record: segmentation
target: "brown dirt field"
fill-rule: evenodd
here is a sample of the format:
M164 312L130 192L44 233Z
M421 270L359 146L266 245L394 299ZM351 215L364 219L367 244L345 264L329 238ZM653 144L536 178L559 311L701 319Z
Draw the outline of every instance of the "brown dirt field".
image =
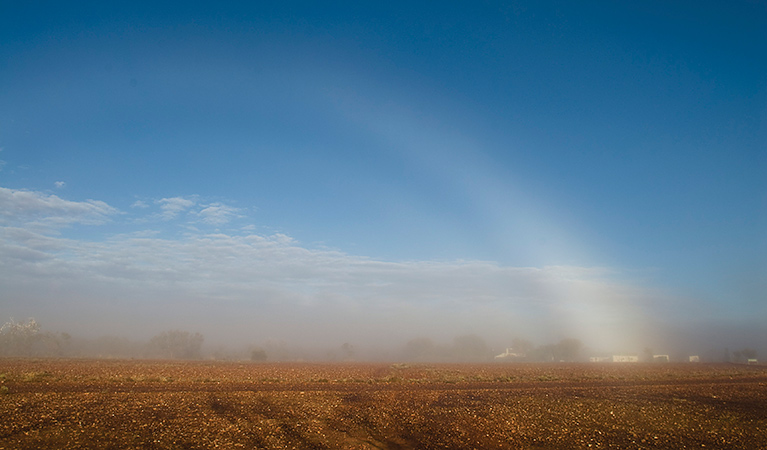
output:
M459 449L696 448L767 449L767 366L688 364L327 364L72 360L0 359L0 449L79 448L117 449L132 448L163 449L257 448L344 449Z

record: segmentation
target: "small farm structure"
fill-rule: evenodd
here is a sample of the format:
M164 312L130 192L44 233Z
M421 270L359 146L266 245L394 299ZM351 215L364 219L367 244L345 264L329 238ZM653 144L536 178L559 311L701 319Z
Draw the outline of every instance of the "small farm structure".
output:
M635 363L639 361L639 360L638 356L634 355L613 355L612 357L612 361L615 362Z
M597 363L600 362L611 362L612 358L609 356L591 356L588 361Z
M670 361L669 356L670 355L664 354L660 354L656 355L653 355L653 362L668 362Z
M520 360L525 358L526 354L522 352L517 352L512 348L506 348L504 352L500 354L495 356L494 359L500 361L507 361Z
M700 362L700 357L697 355L692 355L690 356L689 357L689 362L696 363Z
M758 364L758 360L754 358L749 358L747 362L748 365L756 365Z

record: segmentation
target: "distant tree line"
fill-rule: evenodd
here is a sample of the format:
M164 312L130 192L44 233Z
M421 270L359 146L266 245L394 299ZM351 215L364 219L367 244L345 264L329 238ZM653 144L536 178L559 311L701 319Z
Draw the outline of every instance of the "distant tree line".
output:
M440 345L425 337L414 338L406 343L402 352L404 359L414 361L456 361L475 362L492 361L496 353L482 338L474 334L456 336L449 345ZM537 361L541 362L556 361L578 361L582 347L581 341L574 339L564 339L555 344L536 346L526 339L516 338L510 344L516 355L510 359L521 361Z
M756 359L757 355L757 350L750 348L745 348L738 351L733 352L734 361L739 363L746 362L751 359Z
M153 337L148 344L149 349L152 355L157 357L169 359L200 359L202 355L201 351L204 338L200 333L190 333L185 331L175 330L163 332Z
M30 318L26 321L18 322L12 318L0 327L0 356L64 356L72 338L66 333L59 333L41 332L40 327L34 318Z
M536 345L523 338L514 338L507 349L493 349L477 334L458 335L447 344L437 343L426 336L409 340L399 349L388 349L378 353L366 352L347 342L333 349L290 346L281 341L268 340L264 346L249 346L238 349L222 346L203 351L204 337L201 333L178 330L163 331L146 341L137 341L115 336L105 336L91 339L75 338L66 333L43 332L38 322L32 317L22 322L11 319L0 327L0 357L71 357L183 359L190 360L209 358L220 360L231 360L261 362L270 360L283 361L341 361L400 360L424 362L484 362L495 361L563 362L586 361L588 356L582 343L578 339L566 338L552 344ZM757 351L752 348L745 348L732 352L726 349L722 361L744 363L757 358ZM668 355L655 355L649 347L644 349L641 361L668 361Z
M490 361L494 359L495 354L482 338L473 334L457 336L450 345L440 345L435 343L429 338L421 337L410 340L406 343L402 353L405 359L413 361L456 361L475 362ZM561 340L555 344L536 346L526 339L514 338L509 348L513 350L513 354L508 354L508 361L550 362L555 361L576 361L580 359L583 346L579 340L570 338Z
M163 332L151 338L148 342L143 344L112 336L107 336L90 340L74 339L67 333L43 332L34 317L18 323L12 318L0 327L0 356L13 357L76 357L80 356L113 358L132 357L178 359L201 359L203 336L199 333L192 333L176 330Z
M512 340L510 346L501 353L494 355L489 346L477 335L465 335L454 338L451 344L445 345L438 344L426 337L420 337L409 340L404 346L401 352L403 359L411 361L434 362L463 361L469 362L486 361L531 362L569 362L588 361L587 349L580 340L573 338L564 338L554 344L536 345L525 339L517 337ZM757 359L758 351L753 348L744 348L731 353L726 348L724 359L719 361L738 363L742 364ZM655 355L650 347L644 349L640 361L657 363L670 361L669 355ZM710 361L715 360L711 356Z

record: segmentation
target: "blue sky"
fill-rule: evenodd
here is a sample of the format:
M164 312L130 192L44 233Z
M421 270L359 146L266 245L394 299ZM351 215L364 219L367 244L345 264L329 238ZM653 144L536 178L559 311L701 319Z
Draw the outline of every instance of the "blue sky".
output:
M760 2L520 2L513 3L370 3L220 2L198 5L183 3L0 3L0 268L0 311L11 317L33 316L55 328L75 326L87 332L149 333L168 327L196 328L227 339L285 339L302 329L329 342L380 337L393 330L399 339L473 331L499 343L517 334L543 341L574 334L596 347L608 341L637 346L657 335L696 336L695 328L710 329L716 345L767 345L767 59L767 8Z

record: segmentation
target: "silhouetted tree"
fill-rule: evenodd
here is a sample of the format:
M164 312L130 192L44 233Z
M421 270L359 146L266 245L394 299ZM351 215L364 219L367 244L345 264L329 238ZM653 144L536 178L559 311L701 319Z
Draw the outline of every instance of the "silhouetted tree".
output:
M155 353L163 357L171 359L199 359L201 356L201 348L204 338L200 333L191 334L185 331L174 330L172 331L167 331L155 336L150 340L149 345L150 349Z
M555 345L550 344L544 345L533 348L528 354L528 358L532 361L547 362L558 360L558 353Z
M491 355L491 350L482 338L474 334L457 336L453 341L452 352L454 357L460 360L472 360L476 361L489 359Z
M267 359L267 354L265 350L259 347L257 347L251 350L250 360L254 361L266 361Z
M3 354L11 356L30 356L36 343L41 340L40 327L34 318L30 318L25 322L17 322L12 318L0 328L0 348Z
M758 354L756 350L751 348L744 348L741 352L745 358L749 359L753 359L757 357L757 353Z
M347 342L342 345L341 348L344 360L353 360L355 355L355 350L353 346Z
M437 347L431 339L422 337L412 339L405 344L404 354L407 360L422 361L433 359L437 357Z
M580 351L582 347L582 344L580 340L571 338L563 339L555 346L555 357L560 360L565 361L575 361L578 357Z
M757 356L757 350L750 348L745 348L738 351L734 352L735 359L739 362L744 362L750 359L755 359Z
M0 328L0 355L11 356L63 356L67 351L70 344L71 338L67 333L62 333L40 332L40 326L34 318L30 318L25 322L17 322L12 318Z
M512 341L512 347L515 352L527 354L534 348L534 345L528 340L519 337L515 337Z

